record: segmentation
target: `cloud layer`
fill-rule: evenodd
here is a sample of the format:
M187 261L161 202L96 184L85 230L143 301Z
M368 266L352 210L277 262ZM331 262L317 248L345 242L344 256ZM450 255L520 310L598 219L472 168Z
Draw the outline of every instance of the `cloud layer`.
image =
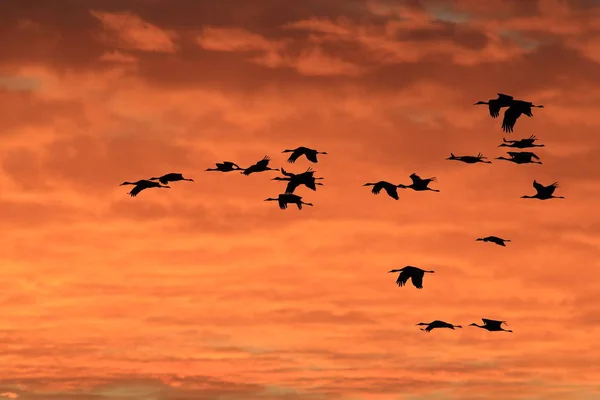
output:
M4 234L1 248L0 397L45 400L178 399L182 400L459 399L561 399L587 400L599 397L600 351L594 351L600 315L597 305L600 235L600 219L595 211L600 177L597 105L600 94L598 45L600 5L593 1L496 1L493 8L478 1L303 1L284 4L274 0L205 2L182 0L175 7L163 0L56 1L52 7L40 0L21 8L14 2L0 3L0 105L0 228ZM204 172L218 161L234 161L245 168L269 154L272 165L302 173L309 165L305 158L288 165L282 150L303 145L328 152L311 166L325 179L317 191L298 192L315 207L283 210L263 200L284 191L274 172L247 176ZM521 117L508 140L536 135L545 147L535 149L544 165L516 165L493 159L503 154L501 121L473 102L494 98L499 91L546 105L531 118ZM372 195L363 183L381 180L407 184L411 173L437 178L438 193L400 190L400 201ZM196 182L174 182L170 190L147 190L132 200L120 183L178 171ZM424 279L424 289L398 288L388 270L410 264L437 271ZM533 192L533 179L547 185L558 180L564 200L540 202L519 197ZM514 334L489 332L467 326L483 318L506 319ZM439 319L463 325L463 329L422 332L414 324ZM494 163L470 165L445 160L451 152L457 155L484 153ZM506 248L474 241L489 234L512 239Z

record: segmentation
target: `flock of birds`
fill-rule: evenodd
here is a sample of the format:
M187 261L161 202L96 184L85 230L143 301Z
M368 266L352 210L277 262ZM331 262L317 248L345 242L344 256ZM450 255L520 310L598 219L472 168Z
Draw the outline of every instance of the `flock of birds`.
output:
M295 174L287 171L283 168L273 168L269 166L270 158L266 156L245 169L233 162L225 161L205 170L225 173L237 171L246 176L267 171L278 171L283 175L271 179L287 182L285 191L276 197L269 197L264 201L277 201L280 209L285 210L289 204L295 204L300 211L305 206L313 206L312 203L305 202L295 192L301 185L316 192L316 187L324 185L317 181L325 178L314 176L315 172L310 166L305 172ZM522 115L533 117L532 108L543 108L544 106L521 100L516 100L511 96L498 93L498 98L487 101L479 101L474 105L488 105L491 118L497 118L502 108L506 108L501 128L506 133L512 133L518 118ZM413 172L409 177L413 183L408 185L402 184L397 185L386 181L379 181L362 185L372 187L371 193L378 195L383 189L392 199L399 200L397 189L411 189L415 191L428 191L439 192L439 189L429 188L429 184L436 181L435 177L423 179ZM162 176L130 182L124 182L120 185L134 185L133 189L128 194L134 198L142 191L150 188L170 188L169 183L179 181L192 181L194 179L186 178L180 173L169 173ZM396 283L399 287L405 286L409 279L417 289L423 289L423 278L425 273L434 273L434 270L425 270L412 266L406 266L399 269L391 269L388 273L399 273ZM281 153L291 153L286 162L293 163L302 156L312 163L318 163L318 155L328 153L301 146L295 149L286 149ZM533 185L536 195L523 195L522 198L545 200L565 197L553 195L558 185L557 181L546 186L534 180ZM508 151L509 157L499 157L495 159L508 161L518 164L536 163L543 164L535 153L528 151ZM503 142L497 147L507 147L517 149L544 147L544 144L535 144L537 138L533 135L526 139L510 140L503 138ZM447 159L469 164L482 163L492 164L481 152L476 156L467 155L457 156L452 153ZM473 323L469 325L492 331L513 332L502 327L507 322L482 318L483 326ZM428 332L437 328L445 328L454 329L463 327L438 320L427 323L421 322L416 326L427 326L421 330ZM505 246L510 240L494 236L488 236L475 240Z

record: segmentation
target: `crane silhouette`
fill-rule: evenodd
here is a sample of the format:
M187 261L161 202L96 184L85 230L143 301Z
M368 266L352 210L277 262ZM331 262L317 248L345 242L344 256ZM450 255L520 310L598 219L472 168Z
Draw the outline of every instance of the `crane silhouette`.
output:
M429 323L425 323L423 322L416 324L416 326L426 326L426 328L421 328L422 331L429 332L434 329L441 328L448 328L453 330L456 328L462 328L462 326L460 325L455 325L439 320L435 320Z
M491 99L487 102L483 101L479 101L473 105L488 105L489 113L492 118L498 118L501 108L510 106L513 100L513 97L505 94L498 93L498 99Z
M532 196L524 195L520 198L530 198L534 199L545 200L553 198L557 198L564 199L564 196L554 196L553 194L556 188L558 188L558 182L555 182L550 185L546 186L542 185L535 180L533 182L533 186L536 190L536 194Z
M136 196L142 191L149 188L170 188L170 186L162 186L160 183L149 180L140 180L136 182L124 182L119 186L128 185L134 185L134 187L131 191L127 193L132 197Z
M302 210L302 206L305 205L310 206L314 205L311 203L303 202L301 197L294 194L285 193L283 194L279 194L277 198L268 198L263 201L278 201L279 207L283 210L287 209L287 204L296 204L299 210Z
M291 152L291 154L286 162L293 163L301 156L304 155L307 159L309 161L313 163L318 163L317 155L320 154L326 155L328 152L320 152L314 149L307 148L307 147L302 146L295 149L287 149L281 152L283 153L287 153Z
M170 182L179 181L189 181L193 182L193 179L186 178L185 179L181 173L169 173L159 177L154 177L149 179L152 180L157 180L164 185L166 185Z
M423 289L423 281L424 273L435 273L431 270L425 270L412 266L406 266L400 269L393 269L387 272L390 273L400 272L400 273L396 281L396 284L401 287L405 285L410 277L413 285L418 289Z
M494 243L500 246L504 246L505 248L505 242L511 242L511 240L505 239L500 238L496 236L486 236L488 237L479 238L475 240L478 241L489 242Z
M479 163L493 163L490 161L485 161L487 158L480 153L479 152L477 156L456 156L452 153L450 153L450 157L449 157L445 160L455 160L470 164Z
M511 330L503 329L501 325L506 323L506 321L501 321L482 318L484 325L479 325L475 323L470 324L469 326L473 326L491 331L497 331L514 332Z
M502 124L502 130L507 133L513 132L516 123L518 118L523 114L529 117L533 117L532 108L544 108L544 105L534 105L533 103L520 100L513 100L511 104L508 109L504 112L504 116Z
M221 162L223 163L216 163L216 168L209 168L205 170L208 171L229 172L239 170L245 170L236 164L232 162L226 161Z
M264 156L263 159L262 159L244 170L244 171L240 173L243 174L247 176L253 173L268 171L270 170L279 171L279 169L277 168L271 168L268 166L270 159L268 156Z
M428 187L429 183L436 181L436 177L429 178L425 179L420 178L416 173L412 173L409 177L411 178L413 184L407 185L400 184L400 185L396 186L403 189L409 188L416 191L430 191L439 192L439 189L433 189Z
M303 185L312 190L316 192L316 186L318 185L322 186L322 183L317 183L316 180L321 179L325 179L321 177L317 178L314 177L314 172L310 167L304 172L299 174L295 174L288 172L283 168L281 168L281 173L286 177L278 177L272 178L272 180L283 181L288 181L285 193L293 193L298 186Z
M378 195L383 188L389 196L396 200L400 200L397 191L398 184L397 186L386 181L381 181L374 183L367 183L362 186L373 186L373 189L371 191L374 195Z
M525 148L538 147L545 147L545 144L533 144L538 139L533 135L528 138L517 140L507 140L503 137L503 143L498 146L499 147Z
M531 152L506 152L511 158L507 158L502 156L496 158L496 159L509 161L517 164L534 163L539 164L543 163L540 161L535 161L532 159L539 160L539 157L535 153Z

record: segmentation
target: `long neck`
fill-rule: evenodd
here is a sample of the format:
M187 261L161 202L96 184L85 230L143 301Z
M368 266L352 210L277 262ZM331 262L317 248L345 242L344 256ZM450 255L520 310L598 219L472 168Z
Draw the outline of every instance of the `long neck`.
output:
M422 272L430 273L434 273L434 271L432 270L425 270Z
M530 199L532 198L536 198L536 196L524 195L523 194L522 198L526 198Z

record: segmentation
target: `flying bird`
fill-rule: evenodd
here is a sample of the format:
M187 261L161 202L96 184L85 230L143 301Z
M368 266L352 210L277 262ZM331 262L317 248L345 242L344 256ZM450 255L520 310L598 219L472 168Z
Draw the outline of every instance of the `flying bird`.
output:
M418 326L426 326L426 328L421 328L422 331L430 332L432 330L438 328L448 328L453 330L456 328L461 328L463 327L459 325L455 325L439 320L435 320L429 323L426 323L422 322L415 325Z
M294 194L284 193L286 194L279 194L277 198L268 198L263 201L278 201L279 207L283 210L287 209L287 204L296 204L299 210L302 210L302 206L305 205L310 206L314 205L311 203L307 203L302 201L302 197L298 196Z
M429 183L436 181L436 177L429 178L425 179L420 178L416 173L412 173L409 177L411 178L413 184L407 185L400 184L397 187L405 189L409 188L416 191L425 191L429 190L430 191L439 192L439 189L433 189L428 187Z
M477 156L456 156L452 153L450 153L450 157L445 160L455 160L470 164L481 162L482 163L491 163L491 161L485 161L487 158L480 153L479 152Z
M164 185L166 185L170 182L179 181L189 181L193 182L193 179L186 178L185 179L181 173L169 173L159 177L154 177L149 179L152 180L157 180Z
M488 330L489 331L497 331L514 332L511 330L507 330L502 328L502 323L506 324L506 321L501 321L482 318L484 325L479 325L475 323L470 324L469 326L473 326Z
M221 163L216 163L216 168L209 168L205 170L208 171L229 172L233 171L238 170L245 170L233 162L225 161Z
M532 159L539 160L541 159L534 153L532 152L506 152L511 158L507 158L502 156L496 158L496 159L509 161L518 164L533 163L542 164L542 161L535 161Z
M495 236L487 236L487 237L475 239L478 241L489 242L494 243L500 246L504 246L505 248L505 242L511 242L511 240L505 239L500 238Z
M502 130L507 133L513 132L516 123L518 118L523 114L529 117L533 117L532 109L533 107L538 108L544 108L544 105L534 105L533 103L520 100L513 100L511 104L508 109L504 112L504 116L502 124Z
M380 181L376 183L367 183L362 186L373 186L371 192L375 195L379 194L383 188L389 196L396 200L400 200L397 191L398 184L397 186L386 181Z
M536 190L536 194L532 196L524 195L520 198L532 198L536 199L545 200L553 198L557 198L564 199L564 196L554 196L553 194L555 190L558 186L557 182L552 183L551 185L545 186L541 184L534 180L533 182L533 186Z
M270 170L279 171L279 169L277 168L271 168L268 166L270 159L268 156L264 156L263 159L257 162L244 170L244 171L240 173L243 174L247 176L253 173L268 171Z
M160 183L149 180L140 180L136 182L124 182L119 186L128 185L134 185L134 187L131 191L127 193L132 197L136 196L143 190L150 188L170 188L170 186L162 186Z
M292 153L286 162L293 163L301 156L304 155L310 162L314 163L318 163L317 155L320 154L326 155L328 152L320 152L316 150L301 146L295 149L287 149L281 152L283 153L287 153L291 152Z
M310 167L304 172L299 174L295 174L288 172L283 168L281 168L281 173L286 177L276 177L271 180L288 181L285 193L293 193L298 186L303 185L312 190L316 192L316 186L318 185L322 186L322 183L317 183L316 180L325 179L321 177L317 178L314 177L314 171Z
M423 288L422 282L423 282L424 273L435 273L431 270L425 270L412 266L406 266L400 269L393 269L387 272L390 273L400 272L400 273L396 281L396 284L401 287L405 285L409 278L411 278L412 283L418 290Z
M501 108L510 106L513 100L513 97L505 94L498 93L498 99L491 99L487 102L483 101L479 101L473 105L484 105L482 104L488 105L489 113L492 118L498 118Z
M536 147L544 147L544 144L533 144L538 139L533 135L528 138L517 140L507 140L503 137L503 143L498 146L499 147L525 148Z

